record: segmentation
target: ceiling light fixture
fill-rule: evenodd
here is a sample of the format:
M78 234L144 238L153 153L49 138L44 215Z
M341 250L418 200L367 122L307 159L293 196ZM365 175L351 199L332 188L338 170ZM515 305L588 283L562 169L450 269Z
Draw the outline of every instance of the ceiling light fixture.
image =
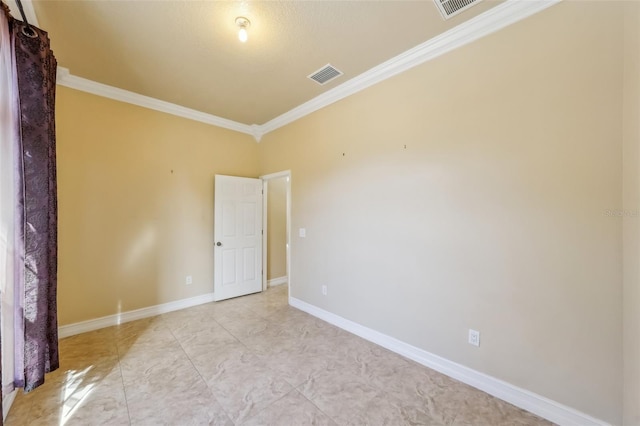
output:
M236 25L240 28L238 33L238 37L241 42L246 42L248 38L247 32L247 28L250 27L251 23L250 22L247 18L243 17L237 17L235 20Z

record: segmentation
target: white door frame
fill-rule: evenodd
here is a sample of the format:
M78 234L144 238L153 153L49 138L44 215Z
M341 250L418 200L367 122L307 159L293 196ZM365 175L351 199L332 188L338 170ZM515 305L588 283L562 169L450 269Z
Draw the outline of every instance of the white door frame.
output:
M291 170L286 170L280 172L259 176L263 181L263 228L264 232L262 241L263 243L263 260L262 281L263 291L267 290L267 271L268 267L267 260L267 237L268 233L267 226L267 211L268 189L268 182L275 179L286 178L286 261L287 283L289 293L291 288L290 253L291 201Z

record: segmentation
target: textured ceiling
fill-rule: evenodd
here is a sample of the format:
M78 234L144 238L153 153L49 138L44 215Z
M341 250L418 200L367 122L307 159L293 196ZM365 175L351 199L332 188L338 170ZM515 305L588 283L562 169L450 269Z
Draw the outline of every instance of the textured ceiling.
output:
M40 27L49 33L59 65L68 69L74 75L246 124L262 124L373 67L496 5L497 1L486 0L447 21L442 19L432 0L415 1L145 1L33 0L33 5ZM345 73L323 87L305 77L328 63ZM249 40L244 44L239 41L234 20L239 15L250 19Z

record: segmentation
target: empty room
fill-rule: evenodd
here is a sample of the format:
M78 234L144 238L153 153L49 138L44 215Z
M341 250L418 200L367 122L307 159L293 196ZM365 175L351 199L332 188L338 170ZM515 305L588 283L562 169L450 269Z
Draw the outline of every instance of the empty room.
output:
M3 0L0 16L0 184L0 277L3 423L7 425L640 425L640 1L568 0L271 1Z

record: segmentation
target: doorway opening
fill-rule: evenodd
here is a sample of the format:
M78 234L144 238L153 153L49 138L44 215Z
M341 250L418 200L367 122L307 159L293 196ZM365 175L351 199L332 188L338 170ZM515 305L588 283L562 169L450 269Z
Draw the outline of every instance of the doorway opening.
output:
M289 291L291 282L290 265L290 238L291 204L291 172L289 170L262 176L263 184L263 227L264 231L263 242L263 291L277 285L287 285Z

